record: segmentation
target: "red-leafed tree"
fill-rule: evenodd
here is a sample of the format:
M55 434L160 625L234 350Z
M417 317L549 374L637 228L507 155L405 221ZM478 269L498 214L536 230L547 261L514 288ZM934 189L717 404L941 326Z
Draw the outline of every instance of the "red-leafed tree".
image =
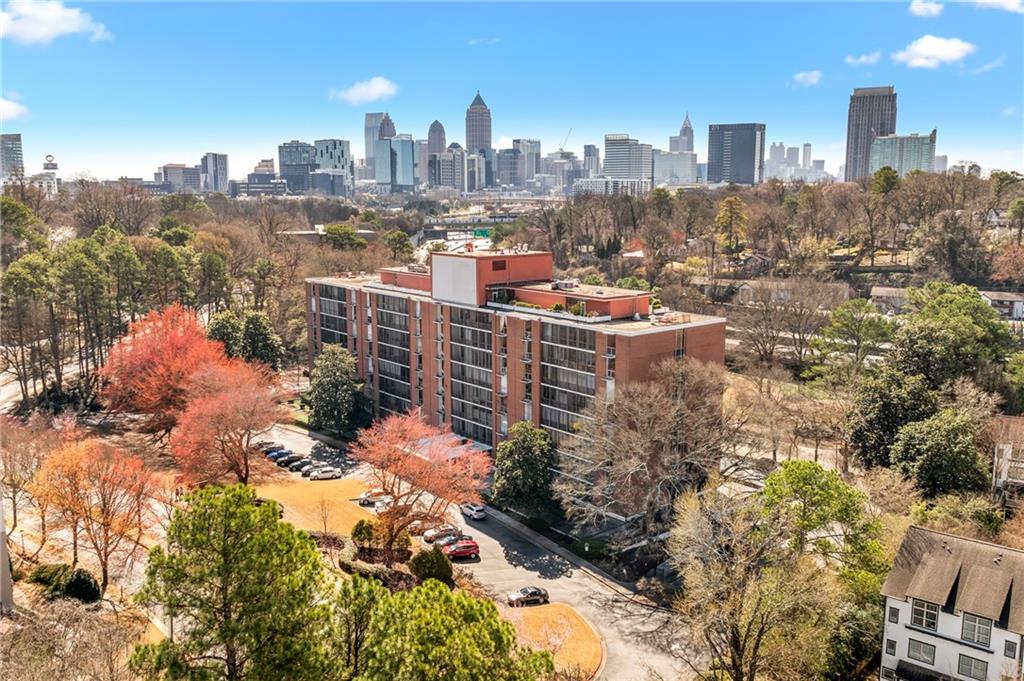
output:
M160 311L153 311L131 326L129 333L112 349L101 374L107 385L102 393L112 410L131 411L150 415L148 426L152 432L169 433L187 404L189 386L194 374L202 367L225 360L222 343L207 340L202 324L194 313L175 304Z
M462 446L462 440L448 431L427 424L414 414L392 415L377 421L369 428L362 431L351 451L353 456L370 464L374 484L392 498L391 506L378 516L378 525L381 541L389 555L397 538L415 521L440 522L445 520L452 504L478 501L490 468L490 459L488 454Z
M243 485L274 469L254 446L255 438L283 418L284 412L280 402L284 395L271 374L262 367L248 364L239 359L201 366L193 376L187 392L187 405L171 438L171 451L187 477L197 483L218 481L230 475Z
M141 539L150 521L150 498L155 486L154 478L140 458L128 455L97 440L91 439L66 443L48 456L40 469L32 486L33 495L44 500L69 524L76 544L81 536L97 558L101 573L101 591L108 585L110 567L116 558L130 559L142 549Z

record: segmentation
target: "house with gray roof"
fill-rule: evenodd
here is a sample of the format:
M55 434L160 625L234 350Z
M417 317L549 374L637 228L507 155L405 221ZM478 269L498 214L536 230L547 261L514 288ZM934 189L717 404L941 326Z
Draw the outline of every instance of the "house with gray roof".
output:
M886 680L919 681L1005 681L1022 679L1021 657L1024 640L1024 552L1004 546L957 536L912 525L907 531L882 590L885 600L885 619L880 679Z

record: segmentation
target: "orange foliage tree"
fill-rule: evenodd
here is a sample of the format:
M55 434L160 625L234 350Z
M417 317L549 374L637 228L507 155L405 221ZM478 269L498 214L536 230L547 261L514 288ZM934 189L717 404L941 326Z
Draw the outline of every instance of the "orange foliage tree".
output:
M43 499L66 520L72 531L76 562L78 537L83 537L97 559L101 574L101 590L105 590L109 582L109 573L113 560L120 556L128 561L142 550L141 538L150 520L149 501L156 482L140 458L128 455L95 439L65 443L45 459L32 486L33 495Z
M55 423L37 411L26 420L8 416L0 416L0 497L6 497L12 507L12 525L8 531L13 531L18 525L19 503L29 495L31 483L47 455L68 439L76 437L74 421L65 419ZM42 534L46 535L45 514L41 512Z
M383 547L390 554L396 540L413 522L440 522L446 519L452 503L478 502L490 467L488 454L461 446L461 439L449 432L426 424L414 413L404 415L391 415L377 421L369 428L363 430L351 450L353 456L371 465L374 484L393 499L391 505L379 515L378 526Z
M284 397L272 374L262 367L248 364L239 359L203 366L196 371L189 385L187 405L171 438L171 451L187 477L197 483L217 481L231 474L242 485L274 469L254 446L255 437L266 431L284 416L279 402Z
M148 427L153 432L169 433L186 406L189 386L194 374L204 366L225 361L223 344L207 339L202 325L195 313L175 304L160 311L153 311L131 326L129 333L114 346L100 376L107 383L103 395L112 410L137 412L149 415Z

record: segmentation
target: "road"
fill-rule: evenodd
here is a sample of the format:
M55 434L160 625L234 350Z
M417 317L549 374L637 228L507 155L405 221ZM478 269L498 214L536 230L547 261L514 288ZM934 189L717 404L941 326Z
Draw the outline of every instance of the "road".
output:
M458 563L498 600L507 592L528 585L540 586L548 590L552 601L569 604L591 622L604 642L606 661L600 679L610 681L647 681L652 670L668 681L683 677L682 663L672 657L670 651L674 643L668 614L629 599L627 591L611 585L515 532L493 518L482 521L461 520L467 534L473 536L480 546L480 558L476 561ZM276 428L268 438L285 445L297 453L308 454L318 443L303 432L287 428ZM359 476L361 472L356 466L348 474Z

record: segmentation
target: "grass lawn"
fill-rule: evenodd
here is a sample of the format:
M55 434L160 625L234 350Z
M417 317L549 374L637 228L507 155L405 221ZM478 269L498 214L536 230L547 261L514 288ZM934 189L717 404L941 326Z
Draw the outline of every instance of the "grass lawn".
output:
M545 605L508 609L507 618L515 624L521 642L536 649L550 650L559 669L577 668L584 674L584 678L590 678L597 672L602 660L602 644L594 629L578 612L566 604L554 603Z
M367 485L360 480L345 478L332 480L312 481L292 475L289 479L268 482L256 486L257 495L280 502L284 508L284 520L303 530L314 531L323 531L322 506L326 504L329 531L349 535L353 526L361 519L374 519L374 514L358 505L353 499L367 489Z

